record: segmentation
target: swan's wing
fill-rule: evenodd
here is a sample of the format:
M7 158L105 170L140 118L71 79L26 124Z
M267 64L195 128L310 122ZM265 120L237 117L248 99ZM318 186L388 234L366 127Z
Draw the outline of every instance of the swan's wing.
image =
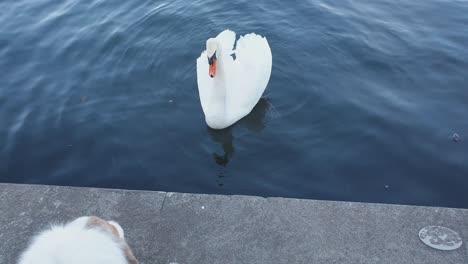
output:
M218 40L222 47L222 53L225 55L229 55L233 52L234 44L236 37L236 33L230 30L225 30L219 34L218 35L216 38Z
M228 89L229 109L237 109L232 115L244 116L248 114L259 101L268 83L271 74L272 64L272 53L266 38L256 34L252 33L241 37L237 42L235 53L237 59L233 60L231 56L229 62L230 77L229 82L230 89Z
M208 70L209 65L208 63L208 59L206 53L206 51L203 51L200 56L197 60L197 82L200 99L203 111L205 115L209 110L209 106L208 104L210 96L209 90L213 88L213 82L212 78L209 77Z
M262 94L267 84L271 74L272 62L272 56L270 47L266 38L256 34L252 33L241 37L237 42L235 53L237 63L241 65L244 70L244 74L254 76L253 80L255 79L258 83L259 87L263 87Z

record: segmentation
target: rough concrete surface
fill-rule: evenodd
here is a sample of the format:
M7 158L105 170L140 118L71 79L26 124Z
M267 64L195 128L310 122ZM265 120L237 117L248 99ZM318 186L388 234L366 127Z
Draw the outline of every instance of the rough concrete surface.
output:
M454 263L459 264L468 263L468 210L458 209L375 204L240 196L227 196L135 191L30 185L0 184L0 264L15 263L21 251L25 249L31 236L51 224L65 222L84 215L94 215L118 221L125 229L127 241L142 264L159 263L176 263L180 264L197 263L354 263ZM438 251L425 245L418 239L418 231L426 225L442 225L457 231L463 239L463 245L455 251Z

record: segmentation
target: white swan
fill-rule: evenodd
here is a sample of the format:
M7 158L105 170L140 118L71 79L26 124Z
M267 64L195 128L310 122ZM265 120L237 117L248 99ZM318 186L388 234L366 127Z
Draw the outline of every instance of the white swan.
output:
M206 43L206 49L197 60L197 80L200 99L207 125L214 129L223 129L233 124L251 112L261 97L268 83L271 74L272 64L272 55L267 39L253 33L242 36L237 42L235 51L233 50L236 37L235 33L229 30L225 30L216 37L208 39Z

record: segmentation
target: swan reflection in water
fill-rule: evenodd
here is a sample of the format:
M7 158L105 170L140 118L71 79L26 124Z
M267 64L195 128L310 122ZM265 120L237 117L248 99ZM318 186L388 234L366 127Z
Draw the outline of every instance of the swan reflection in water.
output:
M208 127L207 128L210 136L213 141L220 144L222 147L224 154L219 154L215 152L212 153L215 163L225 168L233 156L235 151L233 141L233 130L240 128L245 128L251 132L257 133L264 129L265 125L265 118L267 113L270 108L274 109L271 104L269 99L265 98L261 98L257 104L253 109L250 114L245 117L232 126L225 129L219 130L215 130ZM224 174L222 171L219 176L224 178Z

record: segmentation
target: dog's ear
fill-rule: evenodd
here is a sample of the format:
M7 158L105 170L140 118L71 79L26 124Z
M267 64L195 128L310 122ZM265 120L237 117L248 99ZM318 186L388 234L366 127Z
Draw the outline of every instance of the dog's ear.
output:
M123 237L123 231L122 229L120 234L119 231L114 225L118 225L118 224L111 225L110 223L98 217L94 216L89 216L86 224L86 228L93 229L98 229L103 231L114 237L114 239L119 240L122 238L121 233Z
M118 237L122 239L124 239L124 233L123 229L117 222L113 221L109 221L107 222L112 229L114 234Z
M122 249L126 258L128 262L128 264L139 264L138 260L135 257L131 249L127 243L126 242L124 236L124 232L121 226L116 222L112 221L108 221L108 225L112 227L113 231L121 240Z
M135 257L132 251L126 242L124 237L124 233L123 229L117 222L113 221L106 221L96 216L92 216L88 218L87 228L97 228L105 231L111 234L114 238L118 240L125 257L127 260L128 264L139 264L138 260Z

